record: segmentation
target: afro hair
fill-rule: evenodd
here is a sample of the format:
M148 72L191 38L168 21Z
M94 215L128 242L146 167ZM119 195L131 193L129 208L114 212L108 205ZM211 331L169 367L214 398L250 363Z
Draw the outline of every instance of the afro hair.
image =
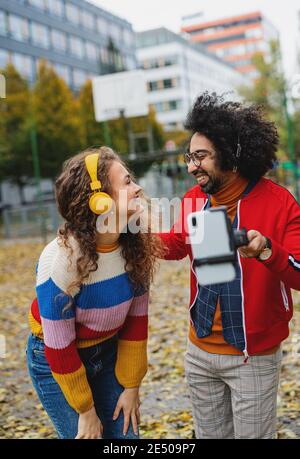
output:
M266 119L264 112L262 107L257 105L247 105L239 102L225 101L223 95L219 96L215 93L204 92L196 100L193 107L187 117L185 124L185 128L193 133L200 133L209 139L215 147L221 170L231 170L236 167L241 176L249 180L259 179L274 167L279 139L277 130L274 123ZM241 146L239 155L237 155L238 147L238 143Z

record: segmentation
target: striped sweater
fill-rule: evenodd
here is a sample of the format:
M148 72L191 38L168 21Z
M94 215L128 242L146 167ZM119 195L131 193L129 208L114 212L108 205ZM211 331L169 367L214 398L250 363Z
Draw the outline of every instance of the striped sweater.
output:
M67 249L61 246L56 238L45 247L38 261L36 288L37 298L33 301L29 314L29 320L32 333L44 340L45 346L45 354L54 378L60 386L68 403L79 413L89 410L94 404L92 394L87 379L85 368L80 359L77 348L88 347L101 342L118 333L118 350L115 370L118 381L126 388L139 386L147 370L147 352L148 306L149 295L146 290L135 291L126 271L120 247L112 252L98 254L98 269L90 274L88 279L76 290L71 292L74 299L74 306L63 313L63 309L69 300L65 293L70 284L76 279L76 267L74 261L70 262ZM72 261L79 256L78 245L72 237L71 244L74 251Z

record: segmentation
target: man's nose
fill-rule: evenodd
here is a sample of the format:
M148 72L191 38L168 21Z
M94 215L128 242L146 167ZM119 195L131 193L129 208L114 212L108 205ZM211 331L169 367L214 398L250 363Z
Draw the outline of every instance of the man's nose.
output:
M190 163L188 165L188 172L189 174L193 174L193 172L194 172L199 168L192 162L194 161L190 161Z

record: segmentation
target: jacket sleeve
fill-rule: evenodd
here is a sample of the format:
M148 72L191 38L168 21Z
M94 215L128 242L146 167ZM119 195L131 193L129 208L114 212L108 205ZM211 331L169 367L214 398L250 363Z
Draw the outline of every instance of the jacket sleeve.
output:
M279 244L275 239L270 238L272 243L272 256L267 260L263 261L264 265L273 272L277 274L284 283L289 287L296 290L300 290L300 205L291 197L286 207L287 217L283 243Z
M169 232L164 232L158 233L163 242L167 250L167 251L164 257L165 260L179 260L184 258L188 255L187 246L187 242L186 240L187 236L184 225L185 221L185 208L184 203L185 199L184 197L181 203L181 207L178 219L174 224Z

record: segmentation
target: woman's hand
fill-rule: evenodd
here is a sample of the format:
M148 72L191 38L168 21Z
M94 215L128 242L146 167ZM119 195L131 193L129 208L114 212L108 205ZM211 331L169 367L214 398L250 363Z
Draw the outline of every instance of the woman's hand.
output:
M126 435L130 424L130 420L131 420L134 433L138 436L138 425L140 422L140 414L139 409L140 405L139 394L139 388L134 388L124 389L123 393L120 396L114 412L113 418L114 422L118 417L120 413L121 409L123 409L124 417L124 423L123 434Z
M246 246L240 247L238 250L240 254L243 258L254 258L258 256L266 246L266 239L261 234L261 233L255 230L251 230L247 232L247 236L249 240L249 244Z
M101 422L97 414L94 405L90 410L86 412L79 415L78 426L78 431L76 439L97 439L102 438L103 431L103 427Z

